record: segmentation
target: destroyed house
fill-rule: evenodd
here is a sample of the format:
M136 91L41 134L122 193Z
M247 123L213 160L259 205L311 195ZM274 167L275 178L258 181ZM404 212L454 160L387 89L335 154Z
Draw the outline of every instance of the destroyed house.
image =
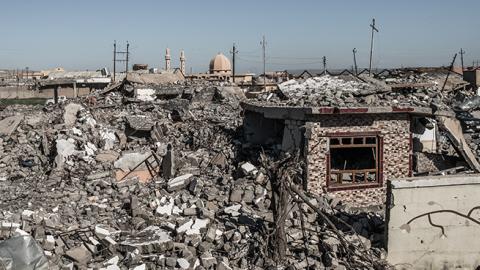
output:
M383 204L385 200L385 184L387 180L412 176L417 165L414 161L414 150L420 149L429 150L436 139L435 133L436 123L432 118L432 110L428 108L410 107L361 107L355 108L280 106L250 103L243 103L245 139L252 144L288 152L299 150L306 163L306 174L304 187L307 191L315 193L329 193L354 206L366 206ZM446 120L451 117L448 112L444 112ZM442 117L442 112L436 112L435 117Z

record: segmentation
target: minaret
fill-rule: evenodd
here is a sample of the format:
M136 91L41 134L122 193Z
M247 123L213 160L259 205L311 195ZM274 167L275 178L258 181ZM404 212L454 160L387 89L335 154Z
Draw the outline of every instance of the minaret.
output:
M171 66L171 59L170 52L169 48L166 49L165 60L165 70L168 71L170 70Z
M186 74L185 71L186 73L185 59L185 55L183 50L181 50L180 55L180 70L184 76Z

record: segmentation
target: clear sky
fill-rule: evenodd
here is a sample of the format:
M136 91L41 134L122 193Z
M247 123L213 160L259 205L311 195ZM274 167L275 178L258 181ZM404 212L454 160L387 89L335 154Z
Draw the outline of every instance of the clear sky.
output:
M111 0L96 1L90 0L32 0L12 1L2 0L0 18L0 68L28 68L38 70L60 66L70 70L97 69L103 67L112 68L113 41L117 39L120 49L126 41L131 42L131 63L145 63L152 67L164 67L164 52L167 45L171 50L173 67L177 67L180 50L184 48L187 60L187 71L202 72L207 70L209 61L216 53L222 52L229 57L233 41L238 45L237 71L262 72L262 52L260 42L264 33L267 41L267 70L322 68L321 57L326 55L328 68L350 68L353 62L352 49L356 46L358 66L368 66L371 18L375 18L380 32L375 36L374 67L427 66L448 65L452 57L462 47L465 51L465 62L471 66L472 60L480 60L480 0L474 0L407 0L321 1L245 0L241 1L197 0L185 1Z

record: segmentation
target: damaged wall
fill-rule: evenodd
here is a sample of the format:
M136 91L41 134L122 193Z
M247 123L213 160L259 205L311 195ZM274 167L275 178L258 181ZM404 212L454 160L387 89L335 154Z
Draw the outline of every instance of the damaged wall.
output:
M15 88L17 87L0 87L0 99L11 99L18 98L22 99L31 98L54 98L54 89L33 90L23 87ZM74 95L73 88L67 87L59 88L58 96L64 96L68 98L73 98ZM89 88L77 87L78 96L83 96L87 95L91 92Z
M389 204L387 216L388 230L388 261L392 264L397 265L397 269L474 269L480 265L480 244L477 240L480 236L480 205L477 197L480 192L480 175L464 175L407 179L391 181L388 188Z
M360 114L358 115L320 115L315 118L310 127L308 142L307 168L308 174L308 190L317 193L324 193L326 190L327 168L328 140L327 133L333 133L356 132L379 132L379 136L383 138L383 180L409 176L410 170L410 157L411 149L410 126L410 120L408 114ZM382 204L385 200L385 187L336 191L330 193L334 196L340 198L344 201L357 206L366 206L376 204Z
M245 137L247 141L255 145L277 144L281 144L282 142L284 127L284 121L282 120L265 118L262 114L250 111L245 111L244 122L243 123Z

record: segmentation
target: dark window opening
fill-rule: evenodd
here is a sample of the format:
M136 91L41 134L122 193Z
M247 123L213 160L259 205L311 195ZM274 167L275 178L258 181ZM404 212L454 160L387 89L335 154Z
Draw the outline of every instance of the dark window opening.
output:
M377 137L367 136L356 136L354 137L333 137L329 138L329 151L327 185L329 189L339 189L352 187L373 186L381 185L381 180L379 176L380 161L379 154L379 141Z

